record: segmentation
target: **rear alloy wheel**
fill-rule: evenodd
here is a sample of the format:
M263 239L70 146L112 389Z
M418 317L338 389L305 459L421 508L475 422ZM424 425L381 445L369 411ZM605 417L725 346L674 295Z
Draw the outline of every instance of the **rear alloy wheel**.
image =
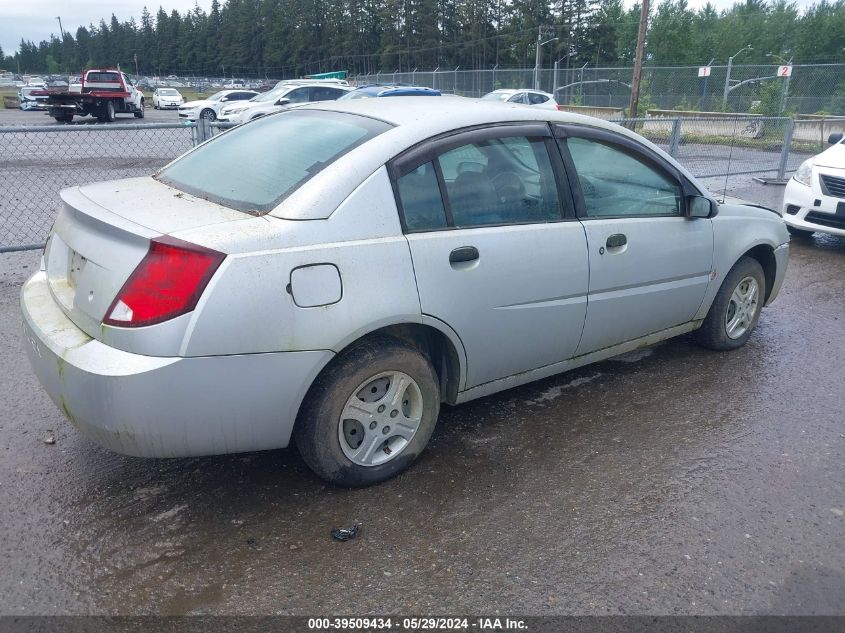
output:
M336 358L314 383L301 409L294 432L296 444L303 458L316 474L334 484L346 487L366 486L389 479L407 468L427 445L439 413L440 396L437 375L428 358L419 351L392 338L384 336L370 339L358 344Z
M801 229L786 225L788 231L792 236L802 238L807 238L811 237L814 233L814 231Z
M734 266L725 279L697 335L699 342L706 347L716 350L731 350L744 346L757 324L765 298L766 290L765 276L762 268L758 261L749 257L743 257Z
M208 121L212 122L216 120L216 113L211 109L205 108L207 109L202 110L200 114L200 118Z

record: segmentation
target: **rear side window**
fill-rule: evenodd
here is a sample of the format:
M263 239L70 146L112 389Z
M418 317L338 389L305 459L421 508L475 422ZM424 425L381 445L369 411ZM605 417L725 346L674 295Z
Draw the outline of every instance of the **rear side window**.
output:
M545 143L542 138L505 137L455 148L439 157L455 227L561 220L562 215L553 171Z
M540 137L505 136L462 145L446 151L433 160L398 178L397 189L406 228L409 232L491 225L538 223L562 220L563 214L556 180L545 138Z
M420 231L441 229L447 227L445 211L433 162L428 162L398 179L397 185L406 227L410 231Z
M548 101L548 97L544 95L537 93L529 93L529 101L531 105L536 105L544 103Z
M192 151L163 169L156 177L163 182L177 189L238 210L258 215L268 212L309 179L346 153L389 129L390 125L378 120L351 114L322 111L293 110L270 117L261 118L251 124L234 128Z
M313 87L311 90L311 101L318 101L335 100L345 92L337 88L325 87Z

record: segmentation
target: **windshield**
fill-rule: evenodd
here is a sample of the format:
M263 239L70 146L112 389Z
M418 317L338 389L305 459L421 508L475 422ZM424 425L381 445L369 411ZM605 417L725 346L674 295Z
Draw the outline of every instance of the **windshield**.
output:
M515 93L507 92L492 92L487 94L482 97L483 100L488 100L505 101Z
M389 124L366 117L343 113L313 110L293 110L260 119L222 134L164 168L156 177L164 183L190 194L245 212L260 215L269 211L313 176L349 151L389 129Z
M277 88L264 93L262 93L248 100L254 102L261 102L274 101L281 97L282 95L290 89L288 86L281 88Z
M349 92L340 97L338 100L346 100L365 99L374 97L378 94L367 90L361 89Z
M174 89L160 89L158 94L165 96L177 96L180 94Z

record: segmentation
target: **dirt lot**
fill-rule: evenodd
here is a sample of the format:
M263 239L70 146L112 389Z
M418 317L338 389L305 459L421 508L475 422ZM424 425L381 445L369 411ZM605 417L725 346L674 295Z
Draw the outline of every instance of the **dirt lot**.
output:
M444 411L430 447L411 471L382 486L352 491L329 488L312 476L293 450L200 459L142 460L111 454L80 437L41 390L22 351L17 300L20 284L38 264L37 252L0 255L0 567L0 614L129 613L360 614L364 613L681 614L845 614L845 471L845 359L845 240L821 236L793 243L792 261L781 296L764 314L747 347L732 353L710 353L684 338ZM361 522L360 537L346 543L331 541L330 529ZM779 190L748 190L759 199L779 195ZM56 443L43 442L52 431Z

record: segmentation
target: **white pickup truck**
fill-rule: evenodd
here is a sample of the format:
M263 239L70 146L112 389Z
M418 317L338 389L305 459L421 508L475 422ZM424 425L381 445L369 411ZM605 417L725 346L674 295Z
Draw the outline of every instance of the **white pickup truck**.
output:
M145 99L143 93L134 86L129 78L120 69L89 69L82 75L81 89L46 90L44 94L48 95L47 105L50 115L60 122L71 122L75 116L96 116L100 122L113 122L117 113L131 113L137 118L144 118Z

